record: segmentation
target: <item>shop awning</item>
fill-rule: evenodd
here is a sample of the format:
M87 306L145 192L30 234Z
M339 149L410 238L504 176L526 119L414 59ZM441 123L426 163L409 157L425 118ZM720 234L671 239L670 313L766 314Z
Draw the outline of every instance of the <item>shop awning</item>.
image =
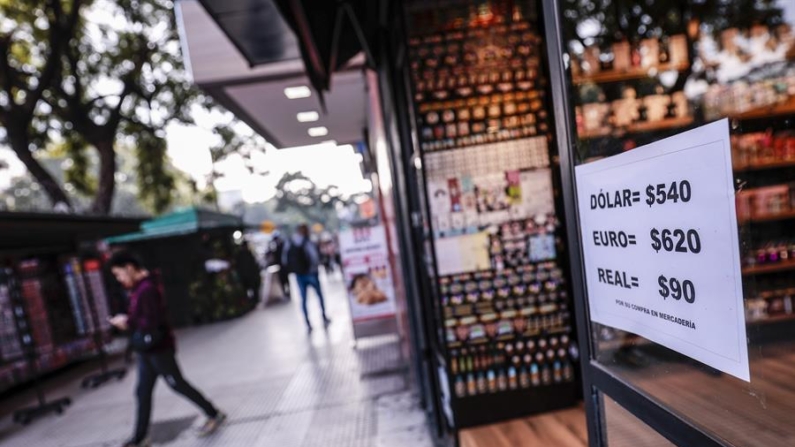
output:
M254 129L273 145L280 148L313 145L333 140L341 144L355 143L363 138L363 130L366 126L366 95L362 68L365 58L361 52L350 60L351 51L346 50L334 65L342 68L334 74L329 90L322 97L317 92L293 98L286 96L287 89L312 87L311 68L305 66L298 38L281 14L275 0L180 0L176 7L183 50L187 58L186 64L195 83L222 105ZM304 112L316 112L319 117L313 121L300 122L297 115ZM322 128L320 132L310 132L311 128Z
M2 250L11 251L15 250L33 252L40 250L51 250L59 248L73 249L78 243L95 241L104 237L126 233L137 229L143 219L137 218L124 218L87 216L64 214L0 212L0 246Z
M240 217L194 207L190 207L143 222L140 226L141 231L112 237L105 240L110 244L115 244L177 236L195 233L201 230L224 228L243 228L243 222Z
M308 77L316 90L320 92L329 91L332 73L342 67L355 56L361 52L365 53L369 64L375 64L373 49L378 47L375 44L379 20L379 10L383 2L379 0L275 0L283 16L298 37Z
M299 48L310 82L318 92L326 92L330 89L332 73L344 66L354 57L361 52L368 54L371 62L378 21L378 13L381 1L374 0L200 0L201 3L243 55L251 66L256 66L298 57ZM288 25L294 33L284 33Z
M280 61L300 58L299 44L294 34L290 32L287 24L280 14L276 5L273 0L199 0L205 9L218 24L229 39L246 59L251 66L262 65Z

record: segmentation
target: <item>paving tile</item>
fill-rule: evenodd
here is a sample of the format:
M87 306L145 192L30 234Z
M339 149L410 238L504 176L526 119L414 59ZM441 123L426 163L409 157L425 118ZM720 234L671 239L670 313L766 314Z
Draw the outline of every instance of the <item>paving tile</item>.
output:
M430 438L416 399L408 390L405 362L401 357L397 338L392 335L359 340L354 350L344 286L340 281L326 282L327 308L333 322L327 330L317 329L311 335L306 334L298 300L281 305L259 308L236 320L178 331L178 360L186 378L229 416L228 422L211 437L198 439L195 430L204 420L199 410L160 381L155 392L153 412L153 437L158 447L363 447L430 446ZM136 382L135 371L132 366L126 379L92 390L80 390L73 382L57 391L72 395L74 403L64 415L45 417L26 427L14 426L8 419L0 420L0 446L9 447L117 447L132 431L135 408L134 391ZM313 318L319 314L313 302Z

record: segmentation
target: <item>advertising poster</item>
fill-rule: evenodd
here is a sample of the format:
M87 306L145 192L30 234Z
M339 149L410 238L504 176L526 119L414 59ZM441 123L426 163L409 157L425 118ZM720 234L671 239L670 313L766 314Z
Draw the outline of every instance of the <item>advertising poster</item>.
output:
M635 333L745 381L750 381L735 200L728 120L721 120L631 151L575 168L591 319L598 323Z
M341 255L344 277L348 293L352 318L354 325L358 322L369 320L394 316L395 312L395 303L394 288L391 269L389 263L387 240L385 230L381 224L373 227L355 228L341 231L339 237Z

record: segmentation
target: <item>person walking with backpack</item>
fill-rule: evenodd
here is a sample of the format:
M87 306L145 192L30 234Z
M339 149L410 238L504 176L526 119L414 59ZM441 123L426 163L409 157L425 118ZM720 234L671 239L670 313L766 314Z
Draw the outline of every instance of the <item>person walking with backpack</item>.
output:
M192 402L204 412L207 418L199 430L199 436L206 436L214 432L226 419L226 415L221 412L198 391L184 379L175 357L175 339L173 330L168 320L165 300L149 272L134 255L124 251L114 254L110 261L111 271L119 283L130 292L130 302L127 314L118 314L109 320L112 325L124 331L131 331L130 346L138 355L138 381L136 393L137 407L137 417L133 437L122 446L127 447L148 447L152 445L147 436L150 423L153 392L158 377L162 375L171 388Z
M302 300L302 308L306 323L308 332L312 332L312 326L308 315L307 302L308 288L313 288L318 296L325 327L331 322L326 314L325 305L319 278L319 254L317 246L310 239L308 226L302 223L297 229L290 240L285 244L283 255L283 265L287 266L289 272L295 274Z

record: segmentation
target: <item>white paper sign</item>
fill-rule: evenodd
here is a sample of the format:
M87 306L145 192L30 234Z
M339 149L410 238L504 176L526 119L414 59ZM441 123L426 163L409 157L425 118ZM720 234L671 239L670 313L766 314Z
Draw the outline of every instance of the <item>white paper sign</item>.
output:
M491 268L489 253L489 238L487 232L478 232L478 233L435 239L435 245L438 274L443 276L489 269Z
M590 313L593 321L635 333L745 381L750 381L731 157L728 120L722 120L606 159L576 167L576 175Z

